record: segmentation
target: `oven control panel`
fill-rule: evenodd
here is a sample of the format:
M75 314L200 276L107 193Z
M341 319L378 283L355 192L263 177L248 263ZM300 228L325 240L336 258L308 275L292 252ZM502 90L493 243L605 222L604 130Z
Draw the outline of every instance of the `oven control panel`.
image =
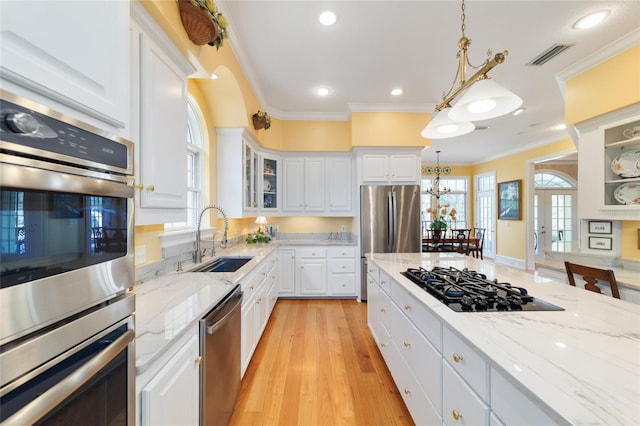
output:
M126 174L132 174L132 142L116 140L101 135L99 130L80 122L72 123L76 121L71 118L36 105L28 105L30 101L25 100L23 105L0 98L0 148L5 152L20 154L49 161L54 160L95 169Z

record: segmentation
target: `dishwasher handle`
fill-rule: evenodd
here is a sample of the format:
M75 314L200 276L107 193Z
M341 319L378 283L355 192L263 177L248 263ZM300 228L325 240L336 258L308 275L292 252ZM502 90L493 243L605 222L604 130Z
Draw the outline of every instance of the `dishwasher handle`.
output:
M223 326L228 319L231 315L241 303L243 294L244 292L240 291L233 295L235 301L231 300L231 299L226 302L224 307L223 307L226 312L221 318L214 318L213 322L210 326L207 321L206 329L206 333L210 335Z

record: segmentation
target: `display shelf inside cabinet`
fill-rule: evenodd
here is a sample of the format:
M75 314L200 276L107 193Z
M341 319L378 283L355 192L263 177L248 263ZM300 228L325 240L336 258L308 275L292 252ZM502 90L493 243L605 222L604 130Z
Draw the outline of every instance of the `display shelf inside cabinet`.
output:
M634 176L624 177L617 174L613 171L612 165L616 158L620 159L620 156L627 154L632 157L638 155L637 162L629 161L626 166L634 168L640 168L640 136L630 138L624 135L625 130L640 126L640 119L636 119L604 130L604 205L608 208L640 208L640 176ZM630 171L627 175L636 175L635 169Z

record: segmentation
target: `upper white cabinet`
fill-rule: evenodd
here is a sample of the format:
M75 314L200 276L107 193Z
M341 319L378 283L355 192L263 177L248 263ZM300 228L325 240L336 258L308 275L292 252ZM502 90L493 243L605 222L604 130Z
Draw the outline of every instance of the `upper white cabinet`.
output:
M259 151L255 142L245 130L240 128L218 128L217 133L218 148L217 171L218 193L218 204L224 208L230 218L254 217L260 214L267 215L277 214L281 205L280 158L268 152Z
M141 225L184 221L186 217L187 164L186 159L187 113L187 78L194 70L178 50L162 31L140 6L132 8L133 18L131 25L132 59L132 138L136 144L137 152L136 171L137 199L136 224Z
M640 212L640 135L633 136L632 129L640 127L640 106L634 106L579 125L578 164L578 209L580 219L635 219Z
M420 166L421 162L420 153L418 149L395 151L363 150L358 157L360 183L385 184L389 183L410 184L416 184L420 183Z
M284 204L283 209L287 212L323 212L325 208L325 163L323 158L307 158L297 157L283 159L284 173Z
M339 154L318 156L308 154L304 157L283 157L283 213L330 216L349 215L353 214L353 166L352 156Z
M337 214L342 213L349 214L353 212L352 191L353 187L352 168L352 158L343 156L341 157L329 157L325 159L326 164L327 202L328 200L327 209L330 214Z
M63 106L87 115L79 118L101 128L108 127L91 120L93 118L109 125L109 129L117 131L127 127L129 122L129 2L118 0L98 1L0 1L0 55L2 59L0 69L3 79L14 84L10 89L32 99L31 93L41 95ZM117 132L126 137L126 132ZM62 112L68 112L56 106Z

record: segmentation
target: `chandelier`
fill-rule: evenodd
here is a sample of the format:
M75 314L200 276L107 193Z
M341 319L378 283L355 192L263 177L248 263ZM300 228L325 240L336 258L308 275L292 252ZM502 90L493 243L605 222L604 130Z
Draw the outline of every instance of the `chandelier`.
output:
M421 133L422 137L434 139L455 137L469 133L474 130L475 126L472 121L489 119L504 115L518 108L522 103L522 99L489 78L486 74L497 65L503 63L509 51L504 51L493 56L490 49L487 54L487 58L484 63L478 66L474 66L469 62L467 50L472 41L465 35L466 6L464 0L462 0L461 13L461 29L462 35L458 42L459 49L457 53L458 67L452 86L447 93L443 93L442 102L435 107L435 113L431 120ZM467 65L475 69L480 69L471 77L466 79L466 69ZM461 93L465 93L458 102L452 107L453 100ZM454 86L459 79L459 87Z
M433 182L433 186L425 191L439 200L440 196L448 193L452 190L446 186L440 186L440 176L444 171L446 175L450 172L449 168L445 167L444 169L440 167L439 159L439 155L441 151L436 151L437 159L437 164L435 170L436 177Z

